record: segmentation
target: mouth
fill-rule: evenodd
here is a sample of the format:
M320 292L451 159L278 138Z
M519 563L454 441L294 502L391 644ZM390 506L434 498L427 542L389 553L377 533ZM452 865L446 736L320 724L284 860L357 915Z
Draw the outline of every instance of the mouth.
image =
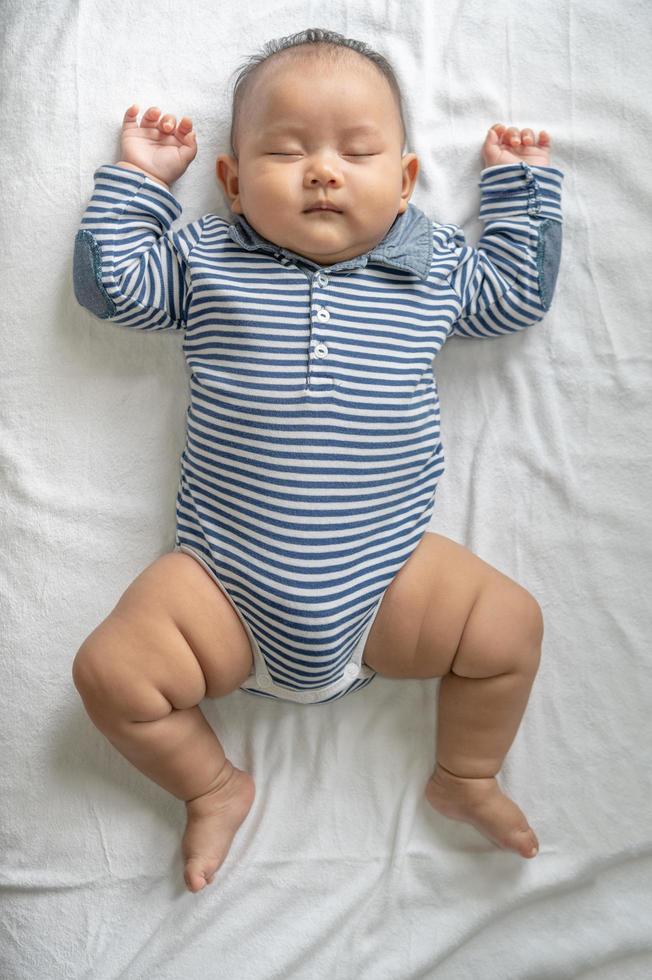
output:
M342 213L340 210L329 204L323 204L319 205L315 205L307 209L306 209L304 213L311 213L317 211L322 211L334 213Z

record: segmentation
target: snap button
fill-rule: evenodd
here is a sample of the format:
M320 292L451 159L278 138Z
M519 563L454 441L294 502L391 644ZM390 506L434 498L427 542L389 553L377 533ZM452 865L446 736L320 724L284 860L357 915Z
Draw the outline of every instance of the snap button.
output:
M316 357L326 357L329 352L327 347L323 342L319 342L315 345L314 352Z
M346 667L344 671L344 675L349 679L353 679L357 677L359 673L359 667L354 663L349 663Z
M263 688L267 688L271 687L272 682L267 676L263 675L256 675L256 680L259 687Z
M325 322L330 319L330 314L326 308L320 307L316 314L316 319L321 320L319 321Z

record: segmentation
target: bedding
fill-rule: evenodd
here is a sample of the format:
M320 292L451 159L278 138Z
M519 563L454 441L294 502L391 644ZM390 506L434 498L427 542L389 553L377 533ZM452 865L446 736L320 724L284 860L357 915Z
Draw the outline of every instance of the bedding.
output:
M0 599L2 651L0 882L0 976L13 980L183 978L378 980L543 980L547 978L642 980L652 975L651 670L650 368L649 257L652 247L650 7L641 2L503 0L499 2L356 2L190 0L185 3L5 2L0 92L2 104L2 344ZM430 809L423 791L434 766L437 681L375 681L340 701L310 706L253 698L243 691L200 705L233 763L254 775L257 798L213 884L196 895L184 890L180 847L185 807L130 765L92 724L73 685L70 666L78 647L144 567L174 547L174 510L188 391L179 332L138 333L95 318L75 301L72 276L73 240L99 165L118 161L121 117L131 102L193 117L198 157L173 189L184 209L176 228L210 211L230 217L215 175L216 156L227 151L233 70L267 40L311 27L326 27L366 41L389 58L400 76L408 113L409 149L419 155L421 170L412 201L434 220L462 225L470 244L478 240L480 149L487 128L496 122L549 130L553 164L563 172L564 242L555 296L543 322L492 342L452 337L435 363L447 466L429 528L464 545L535 594L544 612L545 632L541 665L520 730L497 779L529 817L542 847L531 862L494 846L470 826L448 820Z

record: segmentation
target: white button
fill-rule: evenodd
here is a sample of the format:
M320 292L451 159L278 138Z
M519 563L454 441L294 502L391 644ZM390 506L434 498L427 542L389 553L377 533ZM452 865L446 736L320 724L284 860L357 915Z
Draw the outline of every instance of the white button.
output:
M320 273L317 276L317 281L319 286L326 286L328 283L328 279L324 274Z
M344 670L344 674L347 678L352 679L356 678L359 674L359 670L358 666L354 663L349 663Z
M330 314L328 310L322 307L317 310L316 317L320 321L324 322L330 320Z
M315 346L314 351L315 356L321 358L326 357L329 351L326 345L322 342L318 342Z
M264 675L256 675L256 680L259 687L263 688L267 688L271 687L271 679Z

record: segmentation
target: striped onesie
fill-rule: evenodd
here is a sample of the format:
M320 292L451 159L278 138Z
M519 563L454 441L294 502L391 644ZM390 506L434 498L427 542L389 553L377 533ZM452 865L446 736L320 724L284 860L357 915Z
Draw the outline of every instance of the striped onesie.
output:
M326 267L261 237L242 215L230 222L212 212L176 230L171 227L183 210L175 196L143 173L108 163L95 170L93 192L75 239L73 277L76 300L97 317L139 330L183 330L183 349L190 372L190 396L176 507L175 548L197 559L227 596L243 623L252 645L254 669L241 689L260 696L302 703L328 702L369 684L376 673L363 662L364 646L385 592L426 531L444 467L438 395L431 364L449 337L490 338L521 330L541 320L551 304L561 255L561 170L521 163L482 169L480 218L486 223L477 248L467 245L460 226L433 221L411 203L396 219L383 240L367 253Z

